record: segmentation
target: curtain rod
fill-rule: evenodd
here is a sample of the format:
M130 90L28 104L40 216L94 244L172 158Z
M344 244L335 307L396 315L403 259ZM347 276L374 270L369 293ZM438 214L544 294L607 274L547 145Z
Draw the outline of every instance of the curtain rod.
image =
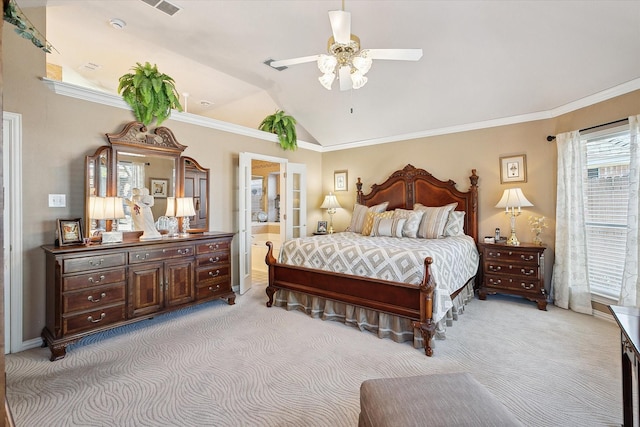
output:
M624 118L626 119L621 119L607 123L594 126L578 130L580 131L578 132L584 132L586 131L595 129L606 126L620 123L629 121L628 120L628 118ZM554 141L557 137L555 136L550 135L546 137L547 141L550 142Z

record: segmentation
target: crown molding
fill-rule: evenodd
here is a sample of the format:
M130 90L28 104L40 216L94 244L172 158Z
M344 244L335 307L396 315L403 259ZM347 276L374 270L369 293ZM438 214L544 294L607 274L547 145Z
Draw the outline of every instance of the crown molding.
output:
M198 126L219 130L221 131L276 143L278 143L277 135L244 126L243 126L190 113L173 110L168 120L186 123ZM123 100L121 96L64 82L53 80L46 78L41 78L44 84L52 91L56 94L113 107L132 111L129 105ZM323 151L322 146L304 141L298 139L298 147L302 149L306 149L319 152Z

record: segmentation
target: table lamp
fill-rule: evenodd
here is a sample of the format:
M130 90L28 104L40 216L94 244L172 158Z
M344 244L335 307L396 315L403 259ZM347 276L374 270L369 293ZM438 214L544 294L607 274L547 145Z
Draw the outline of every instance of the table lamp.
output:
M189 225L189 217L194 216L196 214L192 197L180 197L175 199L175 216L182 219L182 235L184 236L188 235Z
M125 218L125 215L123 207L123 199L120 197L96 197L94 204L94 208L92 212L92 218L98 219L111 220L111 228L101 233L102 239L102 243L118 243L123 241L123 233L117 230L117 220Z
M328 212L330 218L328 232L330 234L334 233L332 219L334 214L336 213L337 208L341 208L341 207L335 195L330 192L325 198L320 208L327 209L327 214Z
M515 218L521 214L521 207L531 207L534 205L526 199L520 188L512 188L510 189L505 189L501 199L495 206L498 208L505 208L505 214L510 214L511 228L511 234L507 242L508 245L515 246L521 245L516 236L515 225Z

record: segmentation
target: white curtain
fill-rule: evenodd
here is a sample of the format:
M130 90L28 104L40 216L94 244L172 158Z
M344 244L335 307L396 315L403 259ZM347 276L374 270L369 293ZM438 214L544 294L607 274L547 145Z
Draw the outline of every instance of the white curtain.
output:
M579 130L567 133L563 133L556 136L558 155L555 256L555 261L552 279L552 287L556 306L587 314L592 314L591 295L588 280L586 244L586 234L584 212L584 190L583 192L586 158L586 151L582 149Z
M639 272L640 248L638 244L640 237L639 217L640 209L640 146L640 115L629 117L630 133L630 156L629 179L629 198L627 224L627 231L625 263L620 297L618 303L619 305L640 307L640 289Z

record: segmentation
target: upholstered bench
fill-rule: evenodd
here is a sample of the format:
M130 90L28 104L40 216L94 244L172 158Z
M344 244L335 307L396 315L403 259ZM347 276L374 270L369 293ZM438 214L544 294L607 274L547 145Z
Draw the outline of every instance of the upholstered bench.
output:
M522 424L487 390L468 373L451 373L395 378L371 379L363 382L360 389L361 412L359 418L359 427L425 426L522 426Z

